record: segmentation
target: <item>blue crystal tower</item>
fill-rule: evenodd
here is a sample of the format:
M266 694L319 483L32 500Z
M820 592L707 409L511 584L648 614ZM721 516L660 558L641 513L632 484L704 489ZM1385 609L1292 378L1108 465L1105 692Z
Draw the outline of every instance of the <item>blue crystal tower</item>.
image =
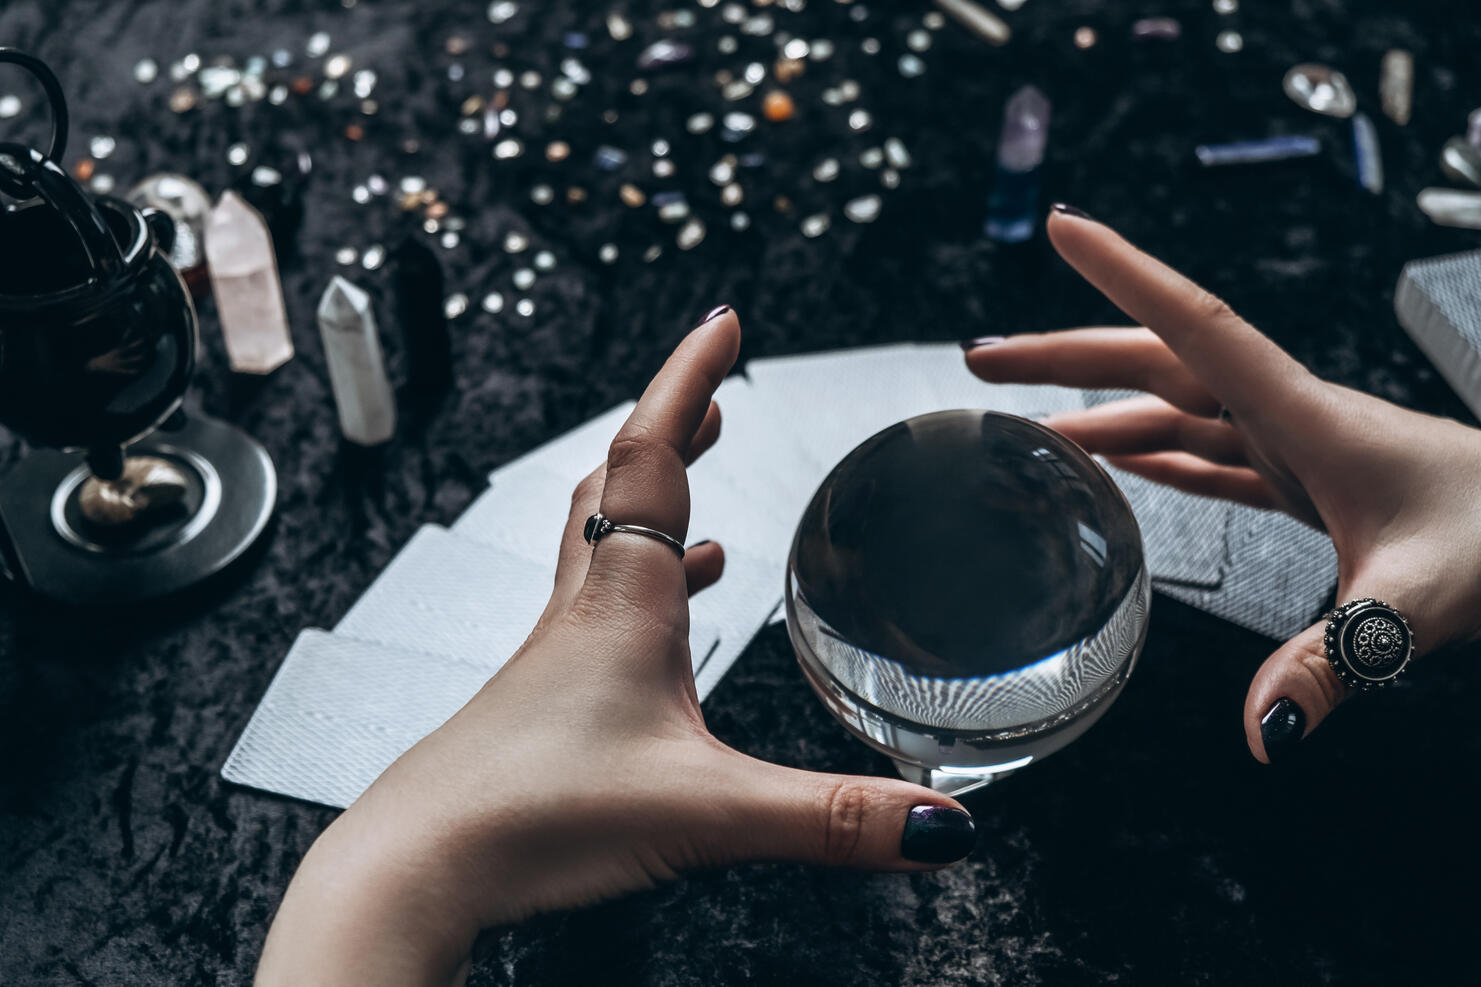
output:
M1038 169L1043 159L1051 116L1051 103L1037 87L1028 85L1014 93L1005 105L1003 128L997 154L997 168L984 231L989 238L1006 243L1022 242L1032 237L1038 211Z

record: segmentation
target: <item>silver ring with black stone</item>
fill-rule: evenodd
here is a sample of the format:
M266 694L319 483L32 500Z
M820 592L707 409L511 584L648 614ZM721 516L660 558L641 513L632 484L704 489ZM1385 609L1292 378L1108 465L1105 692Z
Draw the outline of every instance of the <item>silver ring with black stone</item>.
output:
M1324 641L1327 660L1340 679L1351 688L1366 691L1390 685L1404 670L1415 654L1414 635L1408 620L1395 607L1371 598L1363 598L1344 604L1327 614Z
M683 559L686 551L682 542L663 532L639 525L623 524L616 524L599 512L589 517L585 523L583 534L584 540L594 547L601 539L613 534L631 534L638 535L662 542L675 551L679 559Z

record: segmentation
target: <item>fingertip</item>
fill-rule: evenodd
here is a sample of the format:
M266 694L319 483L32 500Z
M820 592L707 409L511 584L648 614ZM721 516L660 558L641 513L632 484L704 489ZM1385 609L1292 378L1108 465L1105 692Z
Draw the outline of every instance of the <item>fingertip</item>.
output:
M725 555L722 545L706 538L691 545L685 550L684 565L688 593L691 596L717 583L723 576L725 565Z
M975 821L969 812L960 806L930 803L912 806L908 812L901 837L900 854L906 861L943 866L962 860L971 854L978 841Z

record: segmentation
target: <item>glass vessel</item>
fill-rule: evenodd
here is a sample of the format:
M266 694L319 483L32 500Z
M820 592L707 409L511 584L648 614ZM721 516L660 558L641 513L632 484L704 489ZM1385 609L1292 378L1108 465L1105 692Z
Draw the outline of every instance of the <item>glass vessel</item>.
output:
M834 468L803 513L791 550L786 587L787 628L805 675L830 712L861 740L894 759L903 777L949 794L962 793L1042 758L1074 741L1104 714L1124 686L1145 641L1150 589L1140 530L1123 495L1105 471L1084 451L1047 427L1013 416L983 411L948 411L916 417L889 427L861 444Z

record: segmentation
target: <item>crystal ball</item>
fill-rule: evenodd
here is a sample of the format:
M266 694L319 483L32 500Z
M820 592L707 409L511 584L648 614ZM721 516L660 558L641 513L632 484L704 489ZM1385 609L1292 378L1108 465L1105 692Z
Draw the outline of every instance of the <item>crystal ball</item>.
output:
M1043 757L1073 741L1104 713L1125 684L1145 639L1150 590L1140 530L1123 493L1086 452L1051 429L1015 416L979 411L948 411L916 417L889 427L859 445L831 471L801 516L789 559L786 597L788 630L803 670L825 705L853 734L894 759L905 777L950 793L962 792Z

